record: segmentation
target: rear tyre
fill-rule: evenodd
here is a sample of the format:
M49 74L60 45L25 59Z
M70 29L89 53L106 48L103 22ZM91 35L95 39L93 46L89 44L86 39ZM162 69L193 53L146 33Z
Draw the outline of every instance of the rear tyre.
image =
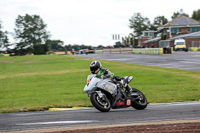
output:
M101 98L99 96L97 93L98 92L93 92L90 97L90 100L93 106L97 109L102 112L108 112L111 108L111 103L109 99L107 97Z
M144 94L140 91L138 89L132 88L132 93L136 93L139 95L137 96L133 96L131 97L137 100L132 101L132 105L131 106L136 109L138 110L142 110L146 108L148 103L146 98Z

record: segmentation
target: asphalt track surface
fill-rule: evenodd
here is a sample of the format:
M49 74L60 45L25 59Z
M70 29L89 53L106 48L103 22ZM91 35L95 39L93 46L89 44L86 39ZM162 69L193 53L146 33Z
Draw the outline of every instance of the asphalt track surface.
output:
M133 64L137 64L151 66L163 67L168 68L172 68L184 70L195 71L200 72L200 51L194 52L195 51L190 52L178 51L171 54L153 55L132 54L92 54L84 55L86 54L78 55L74 55L77 56L94 59L95 60L105 60L121 62Z
M123 124L136 123L134 124L149 122L160 122L164 121L185 120L200 120L200 102L184 102L182 103L172 103L157 105L150 105L144 110L136 110L131 107L122 109L113 109L109 112L104 113L100 112L94 108L86 109L69 110L61 111L54 111L34 112L16 113L0 114L0 132L17 131L27 130L31 130L34 132L39 132L35 129L57 128L70 127L90 126L99 125L108 125ZM53 130L49 130L49 132L51 131Z
M75 128L84 126L87 127L99 125L133 124L137 125L138 123L153 122L160 122L167 121L184 120L189 121L196 120L200 120L200 102L184 102L182 103L176 103L156 105L150 105L144 110L136 110L130 107L123 109L113 109L109 112L105 113L100 112L94 108L86 109L69 110L59 111L30 112L16 113L0 114L0 132L22 131L26 132L27 130L35 132L44 129L49 129L56 128L56 130L60 128ZM99 54L79 55L75 55L78 56L95 59L96 60L106 60L137 64L162 67L179 69L195 71L200 72L200 52L175 52L174 54L154 55L147 55L125 54Z

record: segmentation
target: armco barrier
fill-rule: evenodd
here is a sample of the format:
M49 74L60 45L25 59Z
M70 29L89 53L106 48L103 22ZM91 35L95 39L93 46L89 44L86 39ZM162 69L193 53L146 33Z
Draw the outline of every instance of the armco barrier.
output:
M133 48L132 51L133 54L163 54L163 48Z

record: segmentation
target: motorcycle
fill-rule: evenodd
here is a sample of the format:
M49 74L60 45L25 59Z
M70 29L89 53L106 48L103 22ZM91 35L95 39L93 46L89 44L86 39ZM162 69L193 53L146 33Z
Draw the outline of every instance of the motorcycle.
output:
M148 103L146 98L145 96L140 90L133 88L130 87L129 84L132 81L133 77L134 76L126 76L122 78L118 77L120 76L115 76L112 80L112 78L103 77L105 78L97 78L95 74L90 74L92 75L88 75L87 79L87 83L84 88L84 92L86 92L90 98L90 100L93 106L98 110L102 112L106 112L110 111L111 107L113 109L124 108L132 106L134 108L138 110L142 110L146 108Z

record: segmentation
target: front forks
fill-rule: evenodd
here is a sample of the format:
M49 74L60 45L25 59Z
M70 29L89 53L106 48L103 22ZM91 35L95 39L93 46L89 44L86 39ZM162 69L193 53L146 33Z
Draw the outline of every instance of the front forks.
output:
M130 92L131 93L132 92L132 88L128 85L126 86L126 90Z
M106 98L106 95L100 91L96 91L99 97L103 100L107 99Z
M96 91L99 97L102 98L104 94L100 91Z

